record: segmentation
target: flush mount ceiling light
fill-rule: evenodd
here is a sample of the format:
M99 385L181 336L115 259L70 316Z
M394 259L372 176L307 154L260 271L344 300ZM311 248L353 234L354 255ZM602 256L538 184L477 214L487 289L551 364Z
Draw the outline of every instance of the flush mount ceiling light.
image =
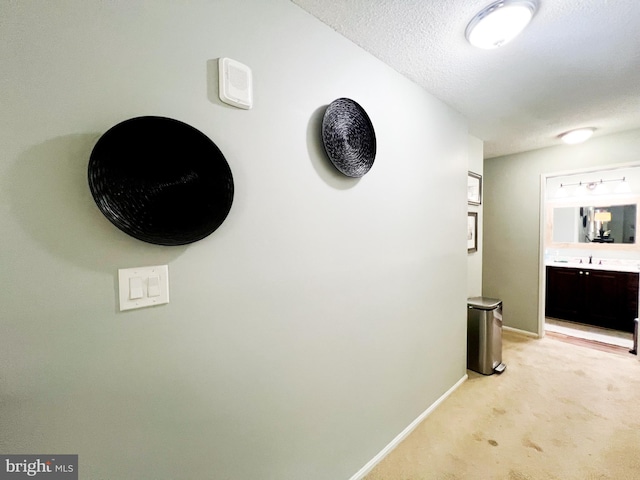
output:
M589 139L593 134L596 128L581 128L564 133L559 136L564 143L572 145L581 143Z
M473 18L466 28L465 35L468 41L474 46L485 49L493 49L504 45L517 36L528 24L532 18L537 7L537 2L533 0L499 0L489 5L477 14Z

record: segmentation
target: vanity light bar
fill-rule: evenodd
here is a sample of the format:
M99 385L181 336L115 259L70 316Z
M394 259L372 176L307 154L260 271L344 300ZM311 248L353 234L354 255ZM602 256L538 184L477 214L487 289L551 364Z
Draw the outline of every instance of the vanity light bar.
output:
M584 185L588 188L592 189L594 188L599 184L610 182L622 181L622 182L626 181L626 177L623 177L619 179L602 180L601 178L599 181L588 182L566 183L562 183L560 184L560 188L564 187L573 186L580 186Z

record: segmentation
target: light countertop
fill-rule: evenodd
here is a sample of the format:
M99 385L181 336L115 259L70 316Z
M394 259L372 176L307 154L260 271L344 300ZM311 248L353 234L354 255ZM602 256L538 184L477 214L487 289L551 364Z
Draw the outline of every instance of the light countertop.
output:
M549 266L569 268L579 268L597 270L616 271L638 273L640 272L640 261L633 261L625 260L625 261L609 259L593 259L591 264L588 263L588 258L581 261L584 263L580 263L579 259L557 260L547 260L545 264Z

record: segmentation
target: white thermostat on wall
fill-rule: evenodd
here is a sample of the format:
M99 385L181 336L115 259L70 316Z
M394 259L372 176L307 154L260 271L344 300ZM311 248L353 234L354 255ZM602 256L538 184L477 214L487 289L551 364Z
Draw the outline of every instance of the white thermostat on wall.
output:
M252 73L249 67L237 61L227 58L219 58L219 97L225 103L243 109L250 109L253 103L252 84Z

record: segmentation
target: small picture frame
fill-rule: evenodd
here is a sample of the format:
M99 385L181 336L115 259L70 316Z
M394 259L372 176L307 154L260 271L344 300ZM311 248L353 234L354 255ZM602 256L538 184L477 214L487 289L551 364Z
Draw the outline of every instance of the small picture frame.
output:
M474 172L468 171L468 185L467 194L468 204L477 206L482 204L482 176Z
M467 239L468 253L472 253L478 251L478 242L477 238L478 226L478 212L468 212L467 235Z

